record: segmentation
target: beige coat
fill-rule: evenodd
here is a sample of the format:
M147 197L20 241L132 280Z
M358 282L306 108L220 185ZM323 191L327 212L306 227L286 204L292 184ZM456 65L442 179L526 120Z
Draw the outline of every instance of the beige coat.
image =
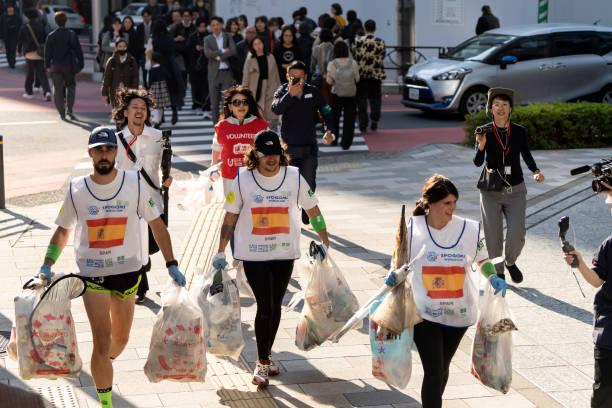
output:
M268 79L263 81L261 95L259 101L257 101L263 112L264 119L269 122L273 122L278 121L278 116L272 112L271 107L274 98L274 94L280 86L280 80L276 61L273 55L268 54L267 58L268 70ZM259 74L259 67L256 59L249 53L245 62L243 70L243 77L242 86L248 87L252 92L254 97L256 97Z

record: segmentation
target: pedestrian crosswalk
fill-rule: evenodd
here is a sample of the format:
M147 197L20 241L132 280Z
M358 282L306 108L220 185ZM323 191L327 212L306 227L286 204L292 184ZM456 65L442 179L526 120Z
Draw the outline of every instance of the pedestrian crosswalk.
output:
M172 163L183 170L190 171L207 168L212 158L212 143L214 136L214 129L212 121L203 117L200 111L184 108L178 111L178 122L173 125L169 122L172 116L171 108L164 111L165 121L162 125L161 130L172 129L171 140L173 154ZM363 152L369 150L364 138L356 125L354 140L350 150L342 150L341 146L325 146L319 137L319 156L350 154L352 152ZM77 169L92 169L91 159L86 154L82 161L77 165ZM186 96L185 101L185 106L191 106L191 96Z
M0 68L8 68L9 66L6 54L3 50L1 53L0 51ZM21 56L22 57L17 56L16 59L16 67L25 63L25 57Z

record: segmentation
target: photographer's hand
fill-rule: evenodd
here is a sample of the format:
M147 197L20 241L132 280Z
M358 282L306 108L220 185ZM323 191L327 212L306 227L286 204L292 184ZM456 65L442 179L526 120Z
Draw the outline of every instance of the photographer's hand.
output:
M484 150L484 149L486 142L486 134L482 133L478 134L475 134L476 140L476 141L478 144L478 148L480 151Z
M567 264L571 265L574 256L576 256L579 262L577 269L578 269L586 281L594 287L597 288L601 286L604 282L595 271L587 266L583 259L581 255L578 251L573 251L564 254L564 258Z

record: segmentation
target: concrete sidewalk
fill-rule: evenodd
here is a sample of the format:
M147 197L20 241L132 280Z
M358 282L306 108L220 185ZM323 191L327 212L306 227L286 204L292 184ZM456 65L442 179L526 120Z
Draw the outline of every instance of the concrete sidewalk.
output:
M612 220L602 198L590 198L590 180L569 177L569 169L612 155L612 150L585 150L537 152L533 154L547 181L540 186L527 176L529 229L525 248L517 263L525 273L525 281L506 295L520 332L516 333L513 359L514 377L512 390L506 396L480 385L469 372L472 329L468 333L452 363L450 379L444 395L446 407L588 407L593 368L591 329L593 289L580 280L587 297L582 297L570 272L562 260L556 233L557 212L568 213L575 223L578 249L588 258L607 234ZM159 293L167 282L167 274L160 256L155 254L149 280L151 287L148 301L137 309L128 347L115 363L114 407L177 407L260 406L269 394L280 407L419 407L422 370L417 353L414 349L412 378L406 390L397 390L372 377L368 335L363 329L350 332L337 344L327 343L309 352L299 351L294 344L299 312L284 312L272 356L281 366L281 375L273 378L266 394L242 385L250 379L243 369L245 362L252 366L256 358L253 325L256 307L251 300L243 299L243 329L247 343L240 362L212 358L206 383L149 383L143 373L155 314L160 308ZM403 153L372 153L342 158L351 162L337 163L332 158L320 164L317 193L331 236L331 252L359 300L363 302L380 286L393 248L401 204L407 204L409 211L419 195L424 180L435 171L451 178L460 190L457 214L479 219L478 193L475 186L479 171L471 162L472 150L458 145L425 145ZM0 330L9 330L14 317L13 298L23 283L38 270L54 227L53 221L60 207L58 203L31 208L13 208L0 212L0 266L4 272L0 298ZM0 359L0 381L28 388L70 385L81 408L99 406L90 372L91 335L82 303L80 298L72 303L84 368L78 381L20 381L15 363L6 358ZM180 195L171 199L170 228L177 259L193 214L179 209ZM55 269L59 271L75 271L72 247L65 250ZM302 249L317 235L309 228L303 231ZM293 276L285 301L298 289L297 275ZM562 209L580 199L586 201L566 210Z

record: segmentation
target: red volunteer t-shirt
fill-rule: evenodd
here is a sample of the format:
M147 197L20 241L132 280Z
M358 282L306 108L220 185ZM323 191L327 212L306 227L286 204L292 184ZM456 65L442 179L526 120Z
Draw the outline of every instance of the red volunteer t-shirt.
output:
M222 120L215 126L217 141L222 146L221 157L221 173L223 178L234 179L237 175L238 168L244 166L244 155L253 144L255 135L260 131L268 128L268 122L259 118L257 118L248 123L238 124L231 123L227 120Z

